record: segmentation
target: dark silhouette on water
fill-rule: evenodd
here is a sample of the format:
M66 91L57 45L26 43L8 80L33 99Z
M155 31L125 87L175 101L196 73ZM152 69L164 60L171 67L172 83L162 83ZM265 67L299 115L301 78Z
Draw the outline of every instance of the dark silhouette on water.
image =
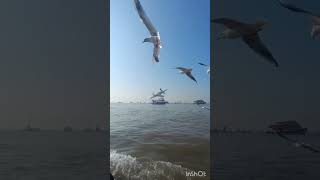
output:
M269 126L278 136L284 139L292 144L296 147L299 147L304 148L311 151L315 153L319 153L320 151L317 147L313 146L313 145L302 142L300 142L294 139L289 138L287 135L305 135L307 131L307 128L303 128L300 124L295 121L286 121L282 122L276 122L276 123Z
M294 145L294 146L304 148L311 151L315 153L319 153L320 151L318 148L313 145L302 142L299 142L296 140L291 139L286 136L282 134L277 132L277 135L282 138L288 141Z
M282 134L296 134L305 135L307 131L307 128L304 128L299 124L295 121L285 121L281 122L277 122L269 126L269 128L273 129L276 132Z

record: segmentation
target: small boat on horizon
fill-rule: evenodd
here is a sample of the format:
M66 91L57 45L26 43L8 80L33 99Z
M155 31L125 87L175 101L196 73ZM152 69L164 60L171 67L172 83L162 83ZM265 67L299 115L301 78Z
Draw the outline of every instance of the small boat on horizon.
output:
M168 101L165 101L163 97L161 97L155 100L153 98L152 103L152 104L157 105L163 105L168 104Z
M198 100L194 101L194 104L198 104L196 105L203 104L208 104L203 100Z

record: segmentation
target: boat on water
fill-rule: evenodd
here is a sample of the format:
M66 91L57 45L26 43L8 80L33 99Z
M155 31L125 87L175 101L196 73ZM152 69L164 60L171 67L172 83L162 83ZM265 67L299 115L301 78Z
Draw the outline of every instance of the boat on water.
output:
M273 124L272 124L268 127L271 128L274 132L282 134L290 134L295 135L293 134L300 135L305 135L307 131L307 128L304 128L299 124L295 121L285 121L281 122L277 122Z
M161 97L155 100L153 98L152 103L152 104L157 105L161 105L168 104L168 101L167 101L163 99L165 98Z
M193 104L197 104L197 105L201 104L205 104L207 103L203 100L197 100L193 102L195 103Z

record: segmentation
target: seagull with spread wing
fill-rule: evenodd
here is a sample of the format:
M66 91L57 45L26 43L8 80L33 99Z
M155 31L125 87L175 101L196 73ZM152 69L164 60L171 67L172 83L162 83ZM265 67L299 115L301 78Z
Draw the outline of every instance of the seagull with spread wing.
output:
M162 88L160 88L160 90L161 94L165 94L168 89L162 90Z
M318 15L310 11L305 10L288 3L284 2L283 0L279 0L280 5L285 8L290 10L291 11L298 13L306 14L312 18L312 24L311 37L314 39L318 38L320 34L320 15Z
M226 28L218 38L219 39L231 39L242 38L243 41L256 53L262 57L267 61L277 67L279 66L278 63L272 54L268 49L263 43L258 34L263 28L267 23L263 21L259 21L253 24L244 23L228 18L219 18L211 20L211 22L224 25Z
M152 99L156 97L164 97L163 94L165 94L167 90L168 89L164 90L161 89L161 87L159 92L155 94L153 93L152 97L149 98Z
M197 83L197 81L194 77L191 72L192 72L192 71L191 67L190 69L182 67L175 67L177 68L174 68L179 70L181 74L185 74L186 75L191 79Z
M202 66L208 67L207 72L207 74L211 75L210 74L210 66L206 64L201 63L197 63Z
M153 43L154 46L153 51L153 56L152 61L155 62L159 62L160 47L161 49L162 47L160 38L160 34L156 29L146 14L139 0L134 0L135 6L142 22L144 23L148 30L151 36L147 38L144 39L143 43L146 42Z

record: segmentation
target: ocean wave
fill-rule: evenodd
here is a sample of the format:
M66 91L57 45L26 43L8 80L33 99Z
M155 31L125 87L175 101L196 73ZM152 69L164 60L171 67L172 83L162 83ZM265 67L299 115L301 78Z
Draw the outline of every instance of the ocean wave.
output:
M189 180L190 178L186 176L186 171L190 171L188 169L183 167L180 165L173 164L169 162L159 161L138 161L137 158L133 157L129 155L119 153L115 150L110 150L110 170L114 177L118 180L128 180L126 179L135 180L178 180L182 179L185 180Z

